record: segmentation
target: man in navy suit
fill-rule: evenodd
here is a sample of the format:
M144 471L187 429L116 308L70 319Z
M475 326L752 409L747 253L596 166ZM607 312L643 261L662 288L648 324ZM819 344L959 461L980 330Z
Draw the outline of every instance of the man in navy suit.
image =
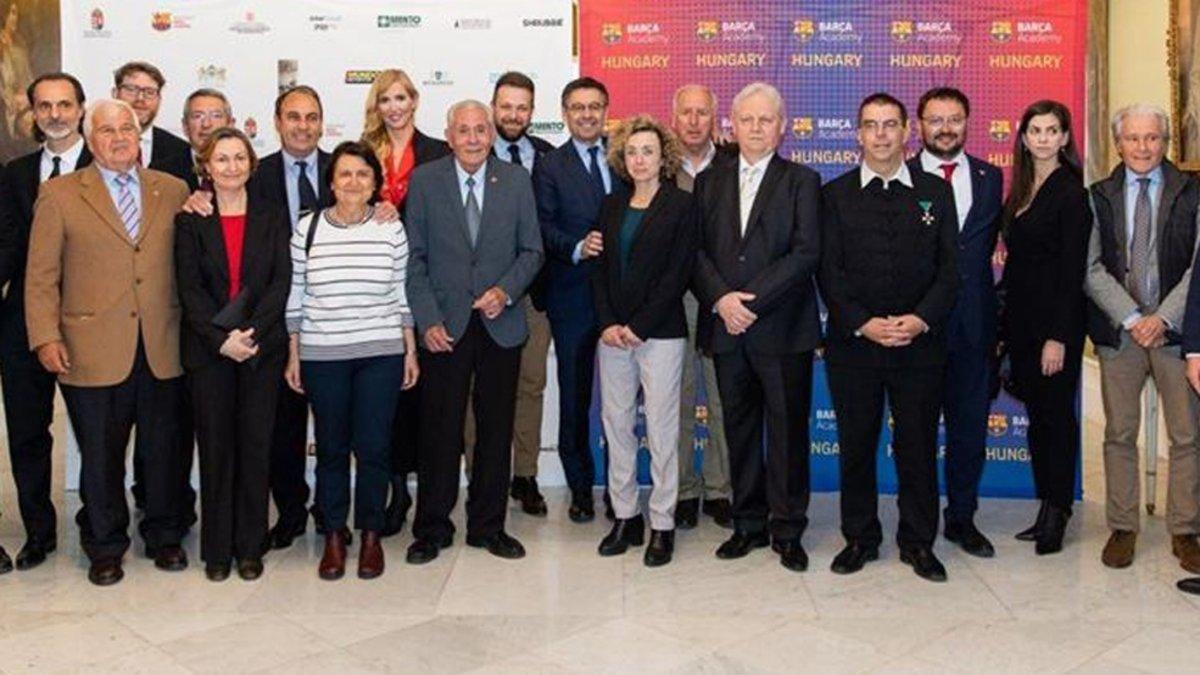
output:
M587 522L594 518L592 487L596 475L590 447L589 418L597 334L590 280L594 258L602 252L603 238L596 225L602 201L608 194L626 189L611 172L605 159L604 133L609 96L603 83L584 76L566 84L561 97L563 116L571 135L570 141L544 156L534 167L533 180L546 258L544 300L555 347L560 394L559 453L572 495L569 516L573 522Z
M989 407L988 364L995 343L997 303L991 261L997 239L1002 197L1002 174L998 168L964 152L970 108L968 97L956 88L942 87L929 90L919 100L917 111L924 148L910 163L910 171L925 171L947 180L953 189L959 227L957 258L959 284L954 307L946 325L949 358L945 376L943 414L946 430L945 475L947 499L944 536L975 557L993 557L995 548L973 523L978 501L978 489L985 462L986 431Z

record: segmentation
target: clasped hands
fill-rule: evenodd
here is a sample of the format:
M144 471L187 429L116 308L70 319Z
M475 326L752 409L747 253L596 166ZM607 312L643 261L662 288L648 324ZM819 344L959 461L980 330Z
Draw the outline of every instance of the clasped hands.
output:
M885 347L901 347L909 345L919 335L928 330L928 324L916 314L907 314L899 316L873 317L859 328L859 332L868 339Z
M480 311L486 319L495 319L506 308L509 298L508 294L498 286L493 286L486 291L473 302L472 308ZM432 326L425 330L423 340L427 350L434 353L448 353L452 351L454 339L450 336L444 325L440 323Z
M258 354L259 347L253 338L255 329L252 327L244 330L232 329L228 334L219 351L224 356L240 364Z
M643 340L636 335L628 325L624 325L614 324L609 326L602 331L600 338L601 342L610 347L622 349L631 349L639 347L643 344Z

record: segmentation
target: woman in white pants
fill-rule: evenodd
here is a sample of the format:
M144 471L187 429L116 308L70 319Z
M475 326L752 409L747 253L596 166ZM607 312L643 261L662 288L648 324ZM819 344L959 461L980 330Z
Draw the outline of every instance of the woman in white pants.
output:
M615 173L633 185L632 193L615 193L604 201L598 225L603 234L603 251L597 259L592 279L597 318L602 331L597 351L602 401L602 416L609 452L608 488L617 521L599 546L600 556L617 555L643 543L645 523L639 509L636 468L639 443L635 435L638 389L643 393L653 489L649 502L651 538L643 560L648 567L669 563L674 549L674 511L678 489L678 413L687 331L682 299L694 265L697 234L691 195L677 188L671 179L680 166L680 145L670 131L647 115L627 119L609 141L608 160Z

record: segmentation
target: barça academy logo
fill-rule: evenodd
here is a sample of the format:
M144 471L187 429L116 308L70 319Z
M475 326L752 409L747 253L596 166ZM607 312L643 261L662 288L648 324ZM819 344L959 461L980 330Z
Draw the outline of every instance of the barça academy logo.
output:
M603 23L601 30L601 39L605 44L612 45L620 43L622 38L622 25L619 23Z
M898 43L906 43L911 40L914 32L914 21L892 21L890 28L890 34L893 40Z
M697 23L696 35L699 40L705 42L709 42L715 39L720 34L720 26L718 21L701 21Z
M816 32L816 27L814 21L807 19L800 19L793 21L792 33L801 43L806 43L812 40Z
M797 117L792 119L792 133L797 139L804 140L811 138L814 130L813 118L809 117Z
M989 434L994 437L999 437L1005 435L1009 429L1008 419L1006 415L1002 413L991 413L988 417L987 429Z
M991 38L994 42L1001 43L1006 43L1012 40L1013 32L1013 26L1011 21L994 21L991 26L990 33Z
M989 136L996 142L1001 142L1005 141L1010 137L1012 130L1011 125L1011 121L1006 119L995 119L990 121L989 128Z
M157 31L162 32L169 30L172 26L172 16L170 12L164 11L152 13L152 20L151 24L153 29Z

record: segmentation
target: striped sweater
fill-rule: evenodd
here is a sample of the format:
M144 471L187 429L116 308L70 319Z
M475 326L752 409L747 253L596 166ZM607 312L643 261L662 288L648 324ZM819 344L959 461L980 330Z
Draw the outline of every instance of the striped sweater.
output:
M299 333L299 353L301 360L327 361L401 354L405 351L402 327L414 326L405 293L405 276L408 254L407 239L401 222L382 223L371 216L365 223L347 226L331 222L328 210L321 212L311 248L306 254L305 247L309 229L315 218L306 217L299 221L291 240L292 280L286 310L288 334Z

